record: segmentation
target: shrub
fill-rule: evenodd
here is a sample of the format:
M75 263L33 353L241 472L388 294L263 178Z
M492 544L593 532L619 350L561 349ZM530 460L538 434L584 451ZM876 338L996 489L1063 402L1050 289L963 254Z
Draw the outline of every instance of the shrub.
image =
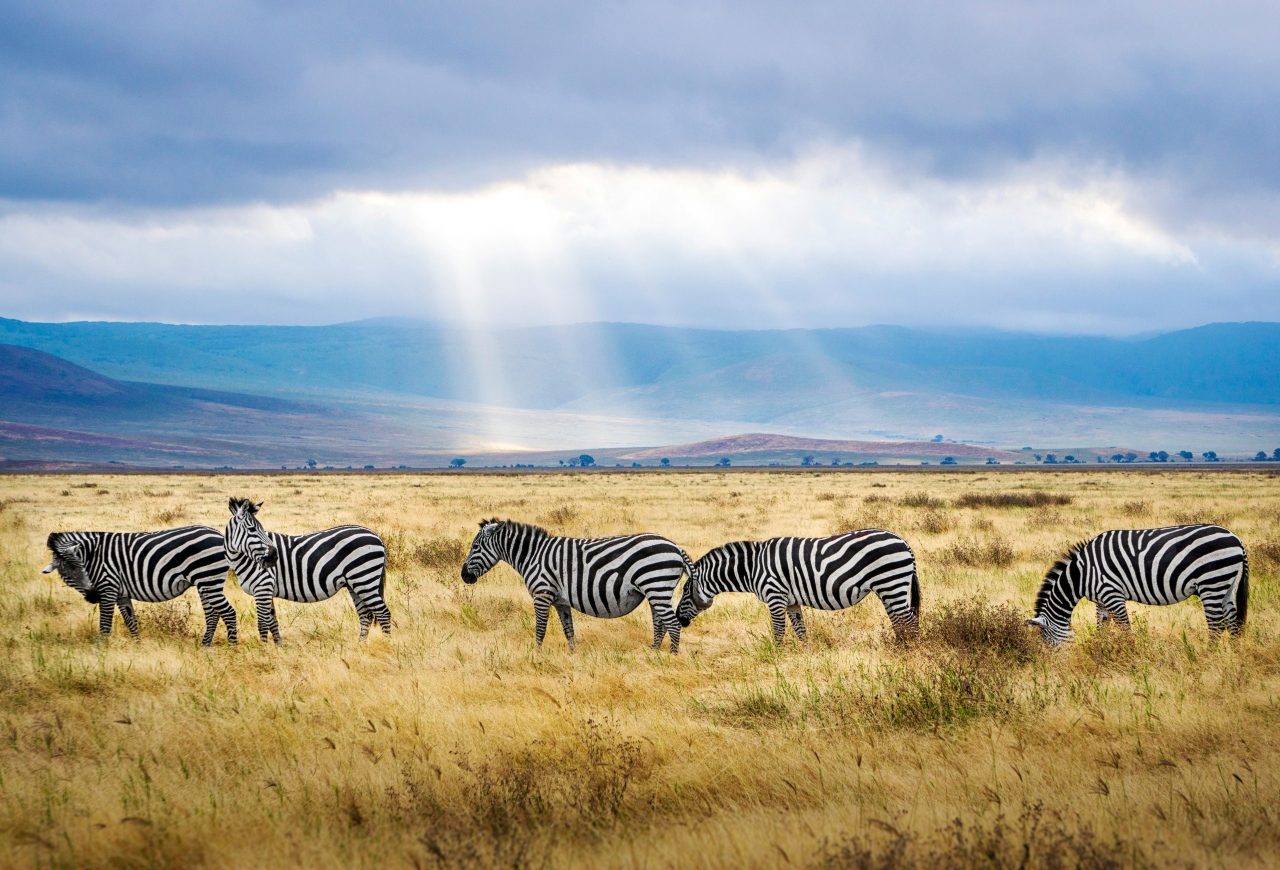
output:
M927 616L923 634L925 641L940 644L967 655L993 655L1021 662L1031 661L1042 650L1043 644L1037 634L1024 625L1025 615L1009 604L991 604L979 599L944 604L933 616Z
M1014 507L1031 508L1047 506L1063 506L1072 504L1073 496L1066 494L1050 493L1042 491L1014 493L967 493L955 501L956 507L967 508L985 507L1000 508L1010 508Z
M927 510L916 521L916 527L921 531L931 534L940 534L952 529L952 522L950 517L936 510Z
M825 870L915 870L921 868L1004 870L1116 870L1120 868L1155 866L1162 862L1151 860L1136 843L1125 842L1116 834L1109 840L1096 836L1091 826L1077 818L1074 824L1067 824L1062 814L1045 811L1039 802L1032 804L1024 800L1018 822L1010 824L1002 812L989 824L981 820L965 824L957 818L924 839L885 823L851 836L835 846L824 845L813 866Z
M936 509L943 508L946 504L941 500L935 498L924 492L918 492L909 495L900 500L899 504L904 507Z
M1150 515L1151 511L1151 505L1148 501L1138 500L1124 503L1122 506L1122 512L1129 517L1142 517Z
M537 524L554 529L563 528L579 517L579 511L571 504L562 504L537 517Z
M456 573L460 568L467 555L468 547L464 542L453 538L441 537L421 542L412 548L411 557L414 562L427 569L442 574Z
M180 637L194 636L190 629L191 605L184 597L163 602L153 603L137 608L140 630L149 635L164 635Z
M969 537L960 537L942 551L939 558L943 565L959 565L967 567L991 567L1006 568L1013 564L1017 555L1010 545L1001 538L995 537L982 541Z

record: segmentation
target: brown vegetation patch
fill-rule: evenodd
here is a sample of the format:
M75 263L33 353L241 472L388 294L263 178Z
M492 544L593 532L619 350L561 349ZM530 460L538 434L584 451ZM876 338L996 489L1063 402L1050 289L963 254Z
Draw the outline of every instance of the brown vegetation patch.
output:
M937 558L945 566L961 566L975 568L1007 568L1013 564L1016 558L1016 553L1010 544L1002 538L996 537L981 539L966 536L958 538L940 552Z
M927 612L922 636L926 642L942 646L973 656L993 656L1023 663L1036 658L1045 648L1038 632L1024 625L1026 616L1016 608L1007 604L992 604L980 599L962 600L942 604L934 614Z
M956 507L967 508L987 507L998 508L1032 508L1048 506L1065 506L1073 503L1073 496L1067 494L1038 491L1011 493L965 493L955 501Z
M622 737L611 720L588 719L571 727L563 738L534 741L516 753L490 755L486 760L474 760L468 752L454 752L454 762L465 776L462 802L435 799L433 778L406 778L403 794L391 789L387 796L404 823L421 829L420 840L428 859L440 866L527 868L546 865L552 847L568 839L592 842L616 828L639 803L627 799L633 783L647 779L651 764L642 742Z
M140 632L146 635L182 637L195 636L190 627L192 611L190 601L185 596L165 602L149 603L137 607Z
M902 498L899 503L902 507L918 508L939 509L945 507L946 503L942 499L936 498L924 492L917 492L908 495Z
M457 538L438 537L416 544L412 550L412 559L418 565L442 575L453 575L459 571L468 551L468 545Z
M1121 868L1152 866L1141 847L1114 834L1109 838L1097 836L1088 823L1044 810L1040 802L1024 803L1017 822L1010 822L1002 812L989 824L979 820L966 824L958 819L926 838L905 832L884 821L868 827L867 832L852 835L836 846L825 845L811 867L827 870L909 870L920 868L944 870L1116 870Z

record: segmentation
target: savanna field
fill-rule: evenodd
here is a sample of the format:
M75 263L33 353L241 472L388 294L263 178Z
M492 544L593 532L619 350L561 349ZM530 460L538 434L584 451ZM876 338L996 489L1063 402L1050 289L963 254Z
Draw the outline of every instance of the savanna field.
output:
M1249 472L663 473L204 476L122 475L0 477L0 860L9 867L763 867L1275 867L1280 845L1280 475ZM772 643L767 610L752 597L727 594L683 632L680 655L652 651L648 607L618 621L576 617L578 651L569 654L554 614L543 650L534 646L532 602L517 576L505 565L466 588L457 573L478 520L494 516L536 522L559 534L593 536L653 530L697 556L727 540L881 527L905 536L918 557L923 598L921 637L904 645L894 640L878 599L841 613L806 611L811 643ZM319 606L277 602L284 647L258 641L251 599L229 583L242 643L229 648L221 626L212 650L200 649L201 612L194 590L168 604L137 603L142 639L131 641L118 615L112 638L98 642L96 610L43 568L49 531L150 529L198 523L224 528L231 494L266 501L259 518L270 531L299 532L344 523L366 524L384 536L392 563L386 586L395 632L358 643L356 615L346 594ZM1250 619L1240 638L1210 639L1197 601L1163 609L1131 605L1134 633L1094 629L1092 605L1077 608L1074 641L1052 653L1022 624L1046 569L1067 546L1102 529L1221 522L1244 539L1251 561Z

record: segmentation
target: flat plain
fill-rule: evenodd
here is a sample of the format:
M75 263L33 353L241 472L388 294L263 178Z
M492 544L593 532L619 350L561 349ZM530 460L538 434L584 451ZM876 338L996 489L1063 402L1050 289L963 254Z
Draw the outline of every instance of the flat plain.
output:
M648 473L489 475L55 475L0 478L0 864L37 867L828 867L1266 867L1280 855L1280 475L1259 472L1151 471L896 474L829 471L810 473ZM922 637L900 645L875 599L840 613L806 612L811 642L773 645L765 608L749 596L725 596L684 631L680 655L651 650L648 608L619 620L576 619L578 651L569 653L554 617L542 650L533 642L532 605L518 577L504 565L468 588L457 572L478 520L494 516L536 522L561 535L661 532L696 556L726 540L880 527L901 533L917 553L924 599ZM228 585L242 627L239 646L198 647L199 607L193 591L172 604L138 604L142 639L131 641L118 618L112 638L96 640L96 612L54 575L42 576L49 531L151 529L196 523L223 528L229 495L260 499L266 528L293 533L352 521L374 527L389 544L393 635L361 643L348 597L313 606L279 602L283 647L258 641L250 598ZM1240 637L1210 638L1197 601L1166 608L1133 607L1134 632L1095 629L1091 605L1077 609L1074 642L1050 652L1022 625L1045 570L1069 545L1104 529L1222 522L1245 540L1252 564L1249 621Z

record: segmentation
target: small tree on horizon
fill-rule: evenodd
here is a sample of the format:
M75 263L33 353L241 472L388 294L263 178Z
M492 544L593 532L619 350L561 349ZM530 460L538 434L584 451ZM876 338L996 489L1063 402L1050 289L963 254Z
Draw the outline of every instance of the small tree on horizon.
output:
M317 464L316 460L312 459L308 459L306 463L307 468L311 469L315 469Z
M1194 453L1187 450L1183 450L1178 453L1179 456L1188 461L1194 459Z
M582 454L578 457L578 461L582 467L590 467L595 465L595 459L591 456L586 454Z
M670 458L662 458L660 461L660 465L663 467L670 467Z
M1202 453L1202 457L1207 461L1211 462L1218 461L1217 455L1215 451L1209 451Z
M450 461L449 466L455 468L459 468L463 467L466 463L466 459L462 458L455 458Z

